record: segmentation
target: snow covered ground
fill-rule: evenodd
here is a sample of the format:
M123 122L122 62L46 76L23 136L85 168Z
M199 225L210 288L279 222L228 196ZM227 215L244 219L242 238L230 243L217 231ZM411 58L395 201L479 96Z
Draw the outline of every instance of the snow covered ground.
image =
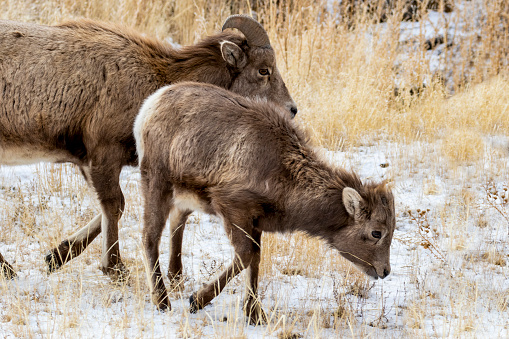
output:
M485 139L486 148L483 159L475 164L455 165L443 158L439 143L416 143L405 145L385 141L366 147L354 148L344 152L323 151L324 156L337 165L354 169L365 180L388 180L392 183L396 201L397 225L391 250L392 274L384 280L371 281L359 275L334 251L303 239L303 235L272 237L288 246L275 252L278 256L260 278L260 293L263 305L271 318L269 325L254 327L246 324L241 311L243 284L241 278L236 278L212 304L196 314L189 314L187 297L231 259L231 248L218 220L202 214L193 214L186 229L183 251L186 281L184 290L171 295L172 311L158 312L149 300L141 256L141 199L139 191L139 172L135 169L125 169L121 175L128 206L121 224L120 242L123 259L132 273L128 286L114 286L98 269L100 254L100 236L83 254L56 273L47 276L43 258L46 251L82 225L98 211L97 204L72 165L38 165L15 167L0 167L0 192L1 216L0 251L15 267L19 277L12 281L0 280L0 338L30 337L161 338L186 337L277 337L281 338L318 337L462 337L509 338L508 222L509 210L504 202L489 200L486 192L491 190L499 195L509 185L508 158L508 140L499 136ZM167 268L169 243L167 230L160 248L163 269ZM426 211L423 217L418 217L419 211Z

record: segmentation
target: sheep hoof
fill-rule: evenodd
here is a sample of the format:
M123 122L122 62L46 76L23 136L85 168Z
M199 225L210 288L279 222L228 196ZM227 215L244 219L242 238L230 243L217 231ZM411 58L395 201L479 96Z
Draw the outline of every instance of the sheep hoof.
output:
M119 262L112 267L101 267L102 272L106 275L110 277L110 278L114 284L122 285L126 284L129 280L130 273L129 271L122 262Z
M52 273L62 267L62 262L61 258L52 251L50 251L45 257L45 261L48 267L48 274Z
M196 295L196 293L193 293L189 298L190 307L189 309L190 313L191 313L195 314L200 308L197 302Z
M152 295L152 300L153 302L160 311L170 311L171 309L171 304L168 297L166 290L166 289L162 290L159 290L155 291Z
M10 280L14 279L17 275L12 266L6 262L2 262L1 264L0 262L0 275L1 275L7 279Z

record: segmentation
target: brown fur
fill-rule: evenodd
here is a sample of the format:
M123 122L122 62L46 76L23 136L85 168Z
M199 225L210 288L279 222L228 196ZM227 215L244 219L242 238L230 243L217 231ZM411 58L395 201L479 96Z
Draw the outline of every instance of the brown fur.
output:
M227 32L208 37L196 45L173 49L170 45L143 36L129 29L88 20L80 20L53 27L0 20L0 164L14 165L39 161L70 162L77 164L88 182L96 192L102 207L102 217L97 218L49 253L47 259L51 271L80 253L102 230L104 234L102 268L105 273L115 276L124 271L119 252L117 224L124 208L124 200L119 184L119 175L123 165L137 165L137 157L132 130L134 120L144 99L162 86L184 80L211 83L243 95L264 98L282 105L295 114L296 107L276 67L274 51L269 47L250 47L244 37ZM259 69L271 69L271 76L260 76ZM228 49L223 49L224 41L228 41ZM0 256L0 263L7 263Z
M153 301L160 307L165 308L170 306L158 261L158 248L162 231L169 213L173 220L195 209L223 217L225 230L235 250L234 262L215 280L191 296L191 310L195 311L208 303L219 293L229 280L244 268L248 268L248 293L245 303L246 312L254 322L262 320L264 316L256 297L261 232L289 232L300 231L323 239L370 276L383 278L390 273L389 257L391 240L395 225L394 202L392 194L385 184L363 184L355 174L329 165L321 160L309 145L304 135L280 109L269 103L253 101L212 85L189 83L183 83L163 88L147 99L136 119L134 133L140 158L142 188L145 200L143 239L147 258L147 268ZM172 238L170 270L176 267L173 256L180 254L183 224L171 222L171 235L178 234L177 240ZM373 232L380 232L382 239L375 239Z

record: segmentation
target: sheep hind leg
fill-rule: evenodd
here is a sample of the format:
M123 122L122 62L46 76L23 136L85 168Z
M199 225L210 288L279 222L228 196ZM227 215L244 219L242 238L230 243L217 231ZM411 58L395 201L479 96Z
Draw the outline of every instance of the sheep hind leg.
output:
M12 279L17 276L13 268L3 257L1 253L0 254L0 275L1 275L7 279Z
M62 267L66 263L72 259L80 255L85 249L101 232L101 223L102 215L99 214L92 219L87 225L72 235L67 239L63 241L55 248L49 251L45 258L45 260L48 266L48 272L51 273Z
M57 247L50 250L46 256L45 260L48 266L48 273L52 273L62 267L66 263L81 254L86 248L101 232L101 226L102 214L99 214L92 219L87 225L79 230L68 238L61 242ZM90 166L86 165L83 165L79 168L89 187L93 190L95 190L92 180Z
M151 180L142 167L142 189L145 200L144 205L144 224L142 234L142 238L145 254L145 266L153 303L160 309L164 310L172 308L170 303L160 267L159 256L159 249L160 241L165 224L172 206L172 200L173 190L171 186L162 185L155 180Z
M184 231L187 219L191 212L190 210L182 211L175 208L170 213L170 252L168 272L168 277L170 281L170 289L177 290L182 290L184 281L183 274L183 268L181 255L182 253L182 244Z

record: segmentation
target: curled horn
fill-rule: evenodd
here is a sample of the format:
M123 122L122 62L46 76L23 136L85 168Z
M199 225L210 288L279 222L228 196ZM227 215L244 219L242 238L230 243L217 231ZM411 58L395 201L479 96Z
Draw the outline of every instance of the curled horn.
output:
M270 41L267 33L261 24L252 18L246 15L236 14L238 15L232 15L227 18L223 24L222 31L228 28L236 28L243 33L246 38L249 45L255 47L266 47L270 46Z

